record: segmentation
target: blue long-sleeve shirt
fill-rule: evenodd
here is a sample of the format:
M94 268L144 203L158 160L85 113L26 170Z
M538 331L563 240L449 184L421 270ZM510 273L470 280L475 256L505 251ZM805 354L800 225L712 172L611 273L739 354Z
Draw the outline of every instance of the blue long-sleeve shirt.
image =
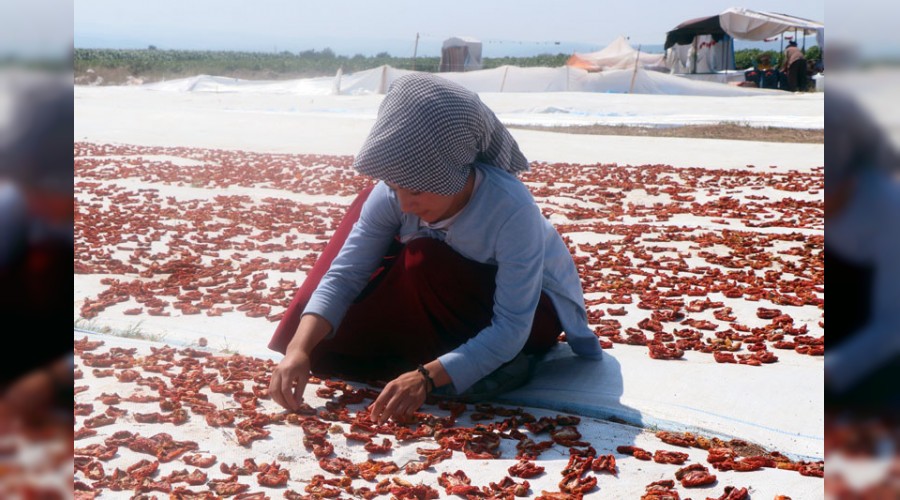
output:
M444 242L461 255L471 260L497 266L492 323L461 346L438 358L450 377L456 391L461 392L517 355L528 338L542 289L553 302L569 344L577 355L593 358L601 358L601 349L597 338L588 326L580 279L569 251L556 230L541 213L532 196L522 182L507 172L489 165L475 164L483 178L469 201L443 235ZM360 216L342 248L311 298L304 312L322 316L336 329L349 306L365 286L396 235L403 240L422 232L419 217L402 212L395 193L382 181L375 187L364 205Z

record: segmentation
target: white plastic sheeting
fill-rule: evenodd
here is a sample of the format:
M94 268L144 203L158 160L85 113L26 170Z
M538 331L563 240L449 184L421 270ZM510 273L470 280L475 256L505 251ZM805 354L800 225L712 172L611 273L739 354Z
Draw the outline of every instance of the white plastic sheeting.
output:
M359 150L375 119L383 95L374 93L357 95L296 95L274 90L270 93L228 93L149 91L142 87L95 87L76 85L74 135L77 140L168 146L189 146L274 152L351 155ZM737 123L760 127L781 127L822 130L823 126L824 93L772 92L742 96L696 96L574 92L480 93L481 100L493 110L504 124L552 126L593 125L660 127ZM687 139L657 139L650 145L645 137L569 135L516 129L514 133L529 160L596 162L600 151L603 161L632 164L663 163L678 166L696 166L698 150L718 168L743 167L748 163L793 168L808 168L810 158L821 158L821 144L769 144L764 147L749 141L691 140L691 147L682 146ZM247 124L252 123L253 133L248 133ZM554 141L543 138L549 134Z
M727 38L717 42L712 35L697 35L694 39L694 43L689 45L676 44L668 49L665 57L667 66L673 74L696 73L714 73L718 71L734 69L733 50L733 41Z
M664 54L652 54L638 51L631 46L624 37L620 36L601 51L586 53L574 53L567 62L567 66L580 68L591 71L600 71L614 69L630 69L637 65L644 68L664 66Z
M138 424L141 434L149 435L161 430L172 434L175 439L197 441L206 455L215 455L221 464L240 463L250 455L258 462L277 462L290 471L287 489L301 492L311 476L321 472L314 457L298 451L296 426L268 426L272 433L268 438L253 442L252 450L239 446L234 439L234 431L224 431L206 425L202 418L191 418L184 425L154 424ZM726 484L752 485L753 498L772 498L787 492L794 498L821 498L823 480L772 468L764 468L747 477L745 472L715 471L719 484L700 490L690 490L678 485L681 495L700 492L701 498L712 494L717 496ZM617 475L598 474L598 486L586 497L620 498L640 498L645 492L645 484L671 475L675 468L671 465L637 461L633 458L619 456ZM447 460L405 479L414 482L436 485L440 473L463 470L474 485L486 485L507 474L507 468L515 463L514 441L504 439L499 448L503 455L497 460L470 460L458 451ZM652 430L591 418L583 418L578 428L583 440L589 442L600 454L610 453L622 444L652 450L664 447ZM531 497L542 491L555 491L568 458L566 450L557 446L542 455L537 463L546 469L545 473L529 479ZM152 355L151 349L166 345L179 349L189 345L167 337L165 344L146 340L124 338L75 330L74 339L103 340L101 352L115 348L137 350L136 357ZM128 392L132 384L126 384L113 377L98 378L89 372L79 382L87 390L75 396L77 403L93 401L104 393ZM415 448L429 446L434 441L414 440L394 443L389 460L402 464L419 459ZM343 438L334 438L333 442L335 455L358 462L369 458L362 446L350 444ZM99 430L99 435L78 442L79 446L102 442L106 437L123 430L136 431L131 418L121 418L114 423ZM104 467L125 469L143 456L121 446L115 457L104 463ZM257 485L253 479L243 479L242 483L254 484L253 490L263 492L272 498L281 498L285 488L277 489ZM704 462L708 452L698 448L678 448L689 455L688 462ZM318 409L328 400L315 395L315 385L306 388L306 401ZM537 418L558 416L559 410L528 407L523 409ZM609 394L608 381L592 381L587 398L601 391ZM277 413L282 411L272 399L260 399L259 404L262 412ZM160 476L185 466L181 461L159 464ZM230 405L230 399L221 394L204 393L215 404ZM702 396L707 399L736 391L720 391L717 387ZM218 356L229 356L235 351L243 355L254 355L232 347L232 352L211 351ZM255 356L276 361L281 358L269 351ZM473 425L479 422L462 415L458 425ZM124 408L141 409L133 403L123 402ZM426 406L422 411L438 413L434 406ZM572 398L573 392L562 392L562 399ZM784 451L793 452L798 448L791 443ZM608 361L618 367L617 359L610 357ZM720 377L710 378L713 383L720 383ZM821 414L821 404L819 408L812 418ZM590 404L592 400L584 399L580 403ZM765 380L755 387L766 387ZM210 476L215 476L215 469L210 469Z
M509 404L547 408L597 418L616 418L634 425L748 440L768 448L789 452L796 459L822 459L824 452L824 423L822 387L824 376L820 368L783 359L776 373L754 373L749 377L745 366L719 364L706 357L688 354L689 362L657 363L648 371L645 353L622 349L605 350L602 362L585 362L574 356L568 346L560 345L551 350L539 363L534 379L524 386L501 396L500 400ZM713 380L727 380L727 390L712 389L720 385ZM779 390L770 390L776 383Z
M207 75L199 75L187 78L146 84L140 87L152 90L183 92L236 93L244 92L250 93L298 94L305 95L328 95L333 93L333 84L337 78L333 77L325 77L284 81L259 81Z
M680 77L642 69L611 70L597 73L567 66L555 68L527 68L504 66L499 68L461 73L441 73L439 76L458 83L475 92L587 92L711 96L739 96L768 95L779 91L740 87L716 83L688 80ZM346 95L384 94L394 80L412 71L384 66L341 76L282 81L252 81L204 75L183 79L145 85L141 88L163 91L231 93L278 93L300 95L332 95L336 93Z

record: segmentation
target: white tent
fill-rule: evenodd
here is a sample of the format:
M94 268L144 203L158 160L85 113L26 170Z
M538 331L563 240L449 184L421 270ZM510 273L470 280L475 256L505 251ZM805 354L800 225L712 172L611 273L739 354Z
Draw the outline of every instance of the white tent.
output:
M731 7L719 15L719 21L723 30L736 39L753 40L764 40L778 35L787 31L795 31L800 32L804 35L816 35L818 44L822 49L824 45L824 24L814 21L778 13L764 12L759 12L748 9Z
M479 40L468 37L451 37L443 42L440 69L441 72L455 72L477 70L482 69L482 44Z
M623 69L634 68L636 63L641 67L646 68L664 66L664 55L660 54L638 53L626 40L623 36L620 36L600 51L589 53L574 53L565 65L592 71L600 71L612 69Z
M816 35L818 46L824 50L824 24L814 21L778 13L755 11L748 9L732 7L717 15L693 19L683 22L667 33L665 44L667 55L667 64L673 73L713 73L734 69L733 39L760 41L788 32L793 32L804 35Z

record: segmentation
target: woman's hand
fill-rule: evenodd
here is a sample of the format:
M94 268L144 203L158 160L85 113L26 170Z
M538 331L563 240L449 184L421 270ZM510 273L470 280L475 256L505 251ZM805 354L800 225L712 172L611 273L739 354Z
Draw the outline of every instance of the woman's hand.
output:
M296 333L286 349L286 355L273 371L268 391L273 400L288 410L297 411L303 399L303 394L310 376L311 361L310 354L316 346L332 329L331 324L320 316L313 314L306 314L301 317Z
M304 352L289 352L275 368L272 374L268 391L273 400L288 410L296 411L303 399L303 394L310 375L310 363L309 356Z
M390 418L396 421L409 417L424 404L427 394L427 382L422 374L417 371L411 371L402 374L387 384L373 404L369 406L370 418L380 425Z

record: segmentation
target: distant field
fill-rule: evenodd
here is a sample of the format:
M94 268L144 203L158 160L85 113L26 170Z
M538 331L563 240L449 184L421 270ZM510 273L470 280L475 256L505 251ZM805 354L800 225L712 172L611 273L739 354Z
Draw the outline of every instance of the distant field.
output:
M387 65L397 68L433 72L439 71L440 57L394 57L385 52L370 56L357 55L350 57L336 54L327 48L320 51L310 50L294 53L286 51L274 53L219 51L159 50L152 47L138 50L96 49L74 49L75 84L115 85L127 83L135 77L146 83L168 79L189 77L203 74L255 80L283 80L334 75L341 67L345 73L359 71ZM571 54L560 53L523 57L483 58L484 69L508 65L523 67L557 67L565 65ZM735 51L736 68L749 68L763 52L757 48ZM814 60L819 56L818 47L812 47L806 56ZM774 51L767 51L777 62L779 54Z
M371 57L359 55L351 57L335 55L329 48L319 52L312 50L295 53L286 52L274 53L168 50L145 49L141 50L76 49L74 57L75 84L88 84L113 85L127 83L129 78L139 78L146 83L167 79L188 77L202 74L256 80L281 80L327 76L332 76L341 68L346 73L370 69L385 65L397 68L433 72L438 71L440 63L439 57L394 57L387 53L381 53ZM484 69L488 69L506 65L525 67L557 67L565 64L569 54L548 54L522 58L515 57L483 58Z

